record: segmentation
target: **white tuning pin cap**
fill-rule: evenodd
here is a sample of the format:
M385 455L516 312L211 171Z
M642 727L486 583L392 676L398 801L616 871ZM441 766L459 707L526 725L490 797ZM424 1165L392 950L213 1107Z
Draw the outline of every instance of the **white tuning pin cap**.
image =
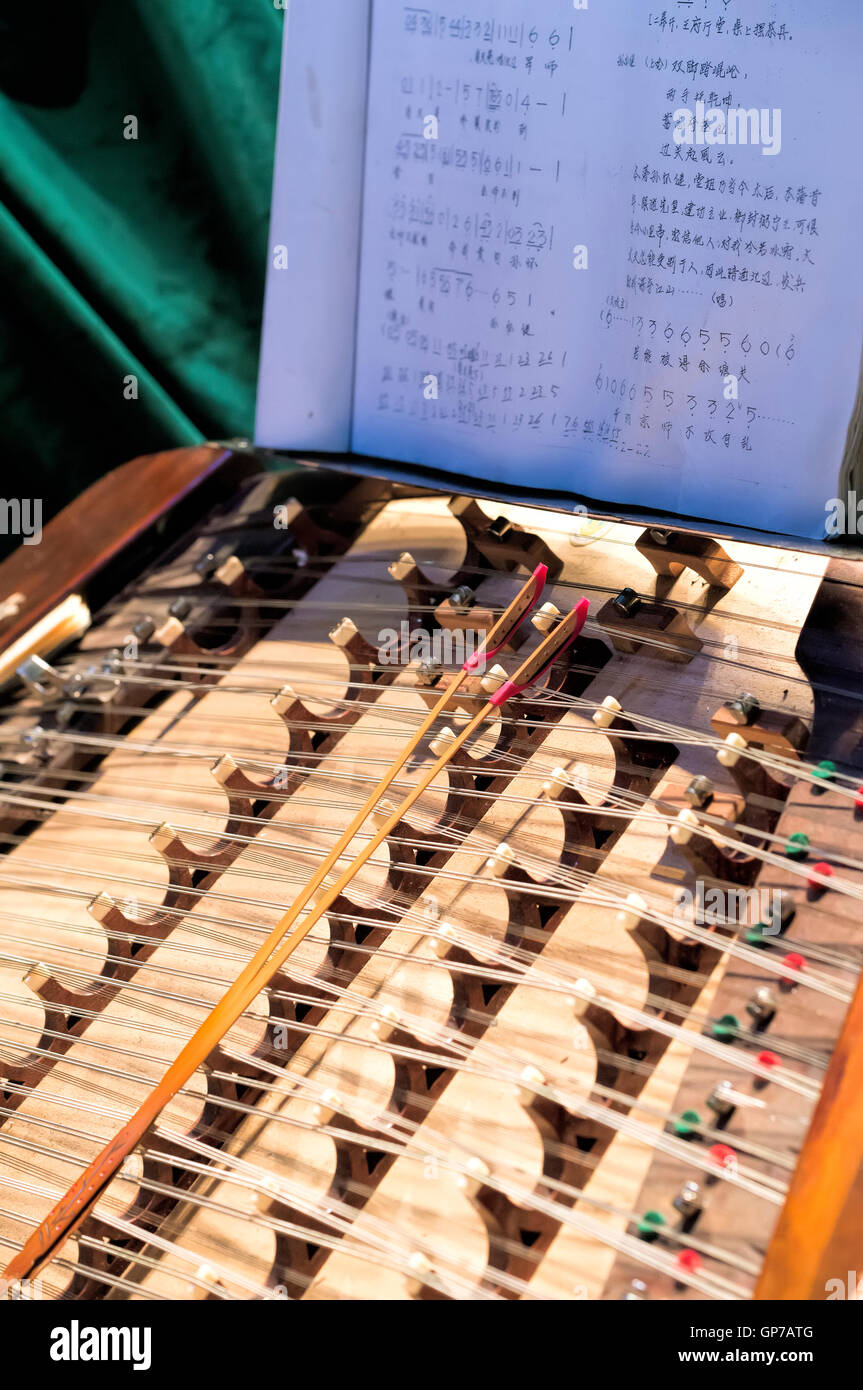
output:
M38 996L43 988L54 978L53 973L45 963L38 963L27 970L22 979L24 985Z
M214 573L213 578L218 582L226 586L236 583L244 574L244 564L236 555L231 555L222 563Z
M491 1175L491 1171L485 1163L479 1157L471 1157L465 1165L466 1171L458 1176L458 1187L468 1195L476 1194Z
M344 1109L344 1104L336 1091L328 1089L323 1092L319 1102L314 1105L312 1112L312 1119L315 1124L325 1125L330 1124L335 1116Z
M736 732L731 732L726 737L722 745L718 750L716 755L719 763L724 766L730 768L734 767L738 761L742 751L746 749L747 745L746 741L742 735Z
M380 1012L380 1016L372 1021L370 1028L371 1033L381 1042L386 1042L393 1032L401 1024L401 1017L395 1008L390 1005L384 1005Z
M223 785L232 774L238 770L238 765L230 753L225 753L218 760L210 770L212 775L218 784Z
M351 640L357 635L358 629L352 620L345 616L328 634L331 641L338 647L346 647Z
M398 559L388 566L388 572L392 578L398 582L403 581L415 566L415 561L413 556L408 552L403 552Z
M573 987L573 995L575 1000L590 1001L596 998L597 994L596 988L591 982L584 978L580 978L575 983Z
M108 894L104 892L100 892L87 906L87 912L98 921L102 922L106 919L110 912L116 905L115 900Z
M285 684L270 700L270 705L278 715L283 715L298 699L296 693L289 684Z
M195 1283L189 1283L187 1296L190 1301L200 1301L206 1299L210 1292L224 1291L225 1287L223 1280L217 1276L211 1266L203 1264L196 1270Z
M508 678L508 674L504 668L499 664L494 664L485 675L481 678L480 683L481 688L485 693L490 695L495 693Z
M537 1096L537 1089L542 1087L547 1083L544 1075L535 1067L531 1065L526 1065L520 1074L519 1083L516 1089L519 1101L524 1106L529 1106L535 1103Z
M456 940L456 933L454 928L449 922L442 922L432 942L432 950L437 957L443 959L450 951Z
M433 1273L433 1266L426 1256L422 1252L416 1251L409 1256L408 1263L411 1272L407 1279L408 1290L411 1296L416 1296L427 1283L429 1278Z
M592 721L598 727L607 729L621 712L622 706L613 696L608 696L603 700L601 706L592 714Z
M681 846L687 844L690 840L694 830L700 829L700 822L692 810L687 808L681 810L670 828L670 837L673 843Z
M254 1200L256 1210L264 1216L270 1213L277 1199L277 1185L272 1178L268 1177L263 1179L261 1186L255 1193Z
M132 1152L125 1157L121 1166L121 1176L126 1179L133 1182L141 1182L144 1176L144 1161L142 1155L136 1152Z
M557 624L561 617L561 611L550 601L541 606L531 619L532 625L540 632L546 634Z
M542 783L542 794L551 800L558 799L564 792L570 788L570 779L565 769L557 766L552 772L550 778Z
M178 618L171 616L157 629L152 638L153 644L168 647L172 646L183 633L185 629L183 624Z
M371 820L372 824L376 830L380 830L398 809L390 800L384 800L376 806L371 814Z
M456 735L453 729L446 725L431 742L429 746L432 754L437 758L441 757L448 749L450 745L454 742Z
M515 859L515 852L507 842L501 842L494 854L485 861L485 869L492 877L499 878L504 875Z
M636 893L628 893L623 906L616 914L616 922L621 926L630 930L635 928L646 914L648 910L647 904L643 898Z

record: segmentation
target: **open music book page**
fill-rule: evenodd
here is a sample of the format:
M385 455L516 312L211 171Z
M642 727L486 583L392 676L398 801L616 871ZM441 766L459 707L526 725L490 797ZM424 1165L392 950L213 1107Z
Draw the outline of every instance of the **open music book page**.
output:
M822 536L831 498L854 480L860 432L856 401L863 331L863 272L849 228L862 225L863 169L856 150L856 54L863 39L863 10L855 0L786 0L780 18L764 0L705 0L699 7L671 7L621 0L505 0L461 4L457 12L387 0L373 0L371 24L350 446L356 451L533 488L806 536ZM309 448L291 378L272 364L264 336L264 372L281 385L283 405L267 409L261 443ZM287 276L271 268L267 318L307 356L308 322L281 318ZM328 441L316 447L343 448L344 411L340 397ZM298 32L287 42L294 85L303 59ZM346 349L338 314L329 335L343 371ZM360 55L342 53L342 76L361 66ZM352 241L353 199L343 218L345 245ZM279 158L299 135L283 125ZM342 26L326 24L332 47L343 45ZM294 0L291 28L309 7Z

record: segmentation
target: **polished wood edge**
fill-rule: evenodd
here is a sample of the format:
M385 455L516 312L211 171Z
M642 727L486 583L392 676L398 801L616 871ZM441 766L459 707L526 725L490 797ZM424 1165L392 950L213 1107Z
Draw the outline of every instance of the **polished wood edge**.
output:
M182 500L221 469L233 455L220 446L206 444L138 456L100 478L45 525L39 545L22 545L0 564L0 600L19 596L14 611L0 621L0 649L1 653L69 594L85 590L90 579Z
M822 1092L793 1176L787 1198L768 1250L755 1295L756 1300L791 1300L822 1301L829 1297L828 1281L839 1279L844 1285L849 1271L856 1270L863 1279L863 981L855 995L827 1071Z

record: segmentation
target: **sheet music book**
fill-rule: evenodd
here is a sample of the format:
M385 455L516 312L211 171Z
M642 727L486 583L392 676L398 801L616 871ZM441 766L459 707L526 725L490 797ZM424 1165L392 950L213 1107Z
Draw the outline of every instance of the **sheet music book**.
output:
M862 430L858 391L863 339L863 166L858 149L863 10L860 0L730 0L461 0L457 8L392 0L289 0L285 36L256 438L262 447L375 455L485 479L808 537L823 537L829 501L857 483Z

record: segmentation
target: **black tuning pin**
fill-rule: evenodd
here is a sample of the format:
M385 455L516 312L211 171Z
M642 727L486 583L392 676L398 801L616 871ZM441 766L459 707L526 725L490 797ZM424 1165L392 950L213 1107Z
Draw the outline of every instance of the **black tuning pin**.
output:
M741 725L749 725L755 720L760 712L760 705L757 697L749 693L744 692L740 696L726 704L725 709L731 721Z
M687 1180L673 1200L672 1206L681 1215L680 1230L684 1233L689 1233L694 1227L702 1213L703 1207L700 1187L697 1182Z
M768 986L760 986L745 1007L752 1020L753 1031L760 1032L766 1030L775 1017L777 1004L775 996Z
M705 809L713 799L715 789L712 780L705 776L696 776L688 785L684 794L689 804L700 809Z

